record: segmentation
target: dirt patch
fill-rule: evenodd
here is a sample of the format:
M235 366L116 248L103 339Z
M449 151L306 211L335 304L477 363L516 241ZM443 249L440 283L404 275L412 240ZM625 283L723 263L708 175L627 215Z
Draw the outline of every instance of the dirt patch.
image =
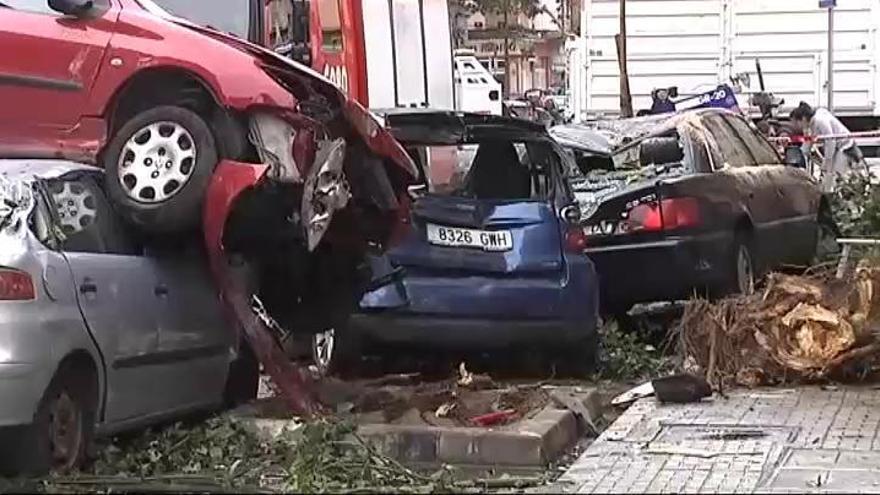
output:
M382 422L394 424L423 424L437 426L477 426L474 420L499 412L500 417L486 419L495 427L534 415L549 404L549 394L537 387L504 387L481 390L469 390L444 382L433 382L411 387L385 387L375 390L367 390L351 411L363 422Z

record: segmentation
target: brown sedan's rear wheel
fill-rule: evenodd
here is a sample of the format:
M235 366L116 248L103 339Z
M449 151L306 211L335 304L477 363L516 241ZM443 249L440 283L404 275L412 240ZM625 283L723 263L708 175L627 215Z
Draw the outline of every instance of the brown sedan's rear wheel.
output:
M757 283L760 278L758 264L755 258L754 251L750 237L741 232L736 235L734 243L728 257L724 273L724 281L720 288L714 292L716 296L743 295L750 295L754 293Z

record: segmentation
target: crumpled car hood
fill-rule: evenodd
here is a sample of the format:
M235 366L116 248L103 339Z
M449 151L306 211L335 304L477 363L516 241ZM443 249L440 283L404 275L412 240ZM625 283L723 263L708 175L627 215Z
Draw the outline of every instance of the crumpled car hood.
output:
M588 126L580 124L571 124L552 127L548 132L562 146L585 152L592 153L603 156L610 156L613 151L611 143L613 137Z
M557 126L550 129L551 135L564 146L568 146L606 156L610 155L631 143L653 134L675 127L677 123L686 113L678 114L665 114L623 119L602 119L576 124L569 124Z
M409 176L410 181L415 181L418 176L418 171L413 161L401 146L370 112L323 76L310 68L262 47L228 34L195 24L184 19L174 17L167 20L193 30L222 42L254 57L265 69L274 69L273 76L294 79L289 81L296 88L294 92L306 92L306 94L293 94L300 102L301 107L307 105L306 101L313 98L317 100L327 100L339 106L343 111L346 118L357 131L370 149L377 154L388 157L404 172Z

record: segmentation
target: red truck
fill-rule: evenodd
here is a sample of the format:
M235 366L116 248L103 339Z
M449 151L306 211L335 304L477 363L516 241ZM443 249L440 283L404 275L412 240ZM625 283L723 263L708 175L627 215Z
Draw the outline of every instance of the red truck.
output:
M314 69L342 88L354 99L369 108L424 107L447 109L486 110L494 103L500 106L500 89L487 82L480 108L466 108L455 99L467 81L454 82L455 63L452 49L447 0L219 0L208 3L183 0L153 0L166 10L198 24L222 30L272 49Z

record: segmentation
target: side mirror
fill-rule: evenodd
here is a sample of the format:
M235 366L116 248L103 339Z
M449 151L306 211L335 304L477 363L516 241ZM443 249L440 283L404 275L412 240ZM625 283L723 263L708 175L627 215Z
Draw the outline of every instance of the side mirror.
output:
M569 225L576 225L580 223L582 217L581 212L579 205L574 204L568 205L560 209L560 217Z
M77 17L81 17L88 13L94 6L93 0L48 0L49 7L53 10L66 15Z
M407 188L407 192L412 200L416 200L424 196L427 192L427 185L423 184L415 184L417 185L412 185Z

